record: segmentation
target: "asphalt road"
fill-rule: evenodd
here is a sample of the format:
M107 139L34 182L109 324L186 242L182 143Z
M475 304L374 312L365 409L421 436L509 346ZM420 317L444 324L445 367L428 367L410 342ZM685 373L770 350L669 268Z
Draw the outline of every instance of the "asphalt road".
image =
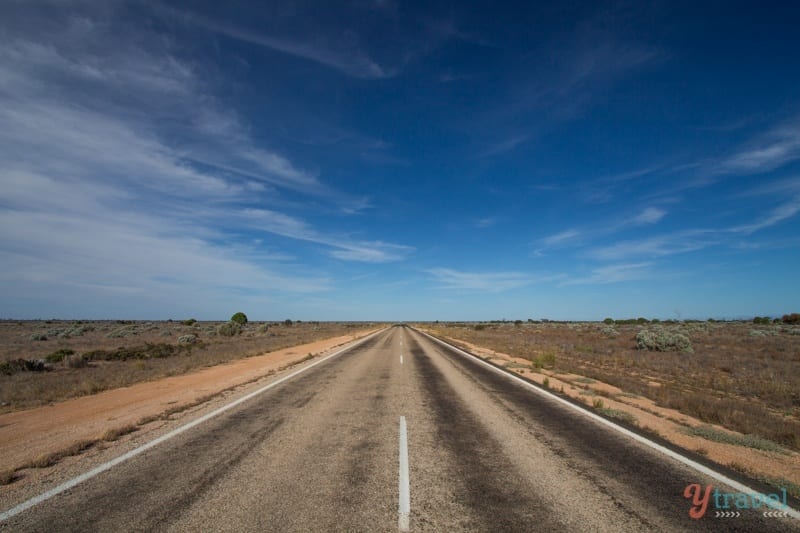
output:
M798 520L762 517L763 509L746 511L737 518L714 518L713 497L705 517L695 521L688 516L691 502L682 495L687 484L713 485L726 492L721 484L554 401L535 394L477 361L438 344L410 328L394 327L276 386L258 396L0 524L0 528L17 531L396 531L403 526L405 509L410 531L798 531ZM403 482L401 450L407 442L408 479Z

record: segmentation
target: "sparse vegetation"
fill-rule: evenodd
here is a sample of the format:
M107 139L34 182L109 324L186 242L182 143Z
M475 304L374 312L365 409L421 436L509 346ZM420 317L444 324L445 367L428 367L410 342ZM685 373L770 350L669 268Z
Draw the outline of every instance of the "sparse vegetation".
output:
M273 328L264 322L259 328L236 325L240 334L228 337L216 334L216 328L225 323L195 323L187 327L180 321L149 322L117 321L80 322L51 320L46 326L44 321L0 321L0 412L7 412L46 404L72 397L86 395L151 379L184 373L194 369L321 339L348 334L369 325L354 323L298 323L292 328ZM56 334L47 342L34 341L33 337L51 330L69 333L65 335ZM197 339L192 343L187 342L186 335L194 335Z
M191 326L197 323L197 320L193 318L189 318L191 319L188 319L181 321L182 324L186 326Z
M101 440L108 442L112 442L117 440L123 436L134 432L138 430L138 425L130 424L125 426L117 428L110 429L105 432L101 438Z
M786 450L774 442L755 435L740 435L727 432L716 429L710 426L699 426L686 429L688 434L701 437L713 441L767 451L786 453Z
M7 470L3 471L0 471L0 486L8 485L14 482L17 478L16 472L13 470Z
M471 323L460 326L443 325L434 329L436 333L531 361L531 368L538 371L535 360L543 353L550 352L556 357L550 370L557 373L572 373L619 387L625 392L619 396L649 398L659 406L675 409L685 415L744 434L758 435L787 449L800 450L800 337L792 332L800 328L784 324L753 327L752 321L663 321L657 327L690 337L694 355L688 358L683 351L640 350L633 340L641 328L635 320L630 324L614 323L619 335L615 337L604 334L602 329L610 324L538 323L519 328L496 324L478 332ZM764 335L750 336L750 330L766 331ZM584 382L583 377L571 381L576 384Z
M555 354L551 352L546 352L537 355L534 357L532 362L534 369L538 370L544 368L553 368L555 364L556 358Z
M628 412L614 409L607 408L601 407L597 409L599 413L607 417L623 421L627 423L635 426L638 422L635 416Z
M240 334L242 330L242 325L238 322L230 321L226 323L219 326L216 330L217 335L228 337L232 337Z
M177 342L181 345L194 344L198 342L198 339L196 335L192 334L187 334L189 335L184 335L179 337Z
M63 348L49 354L45 357L46 361L50 363L57 363L63 361L67 357L74 354L74 350L70 349Z
M645 349L653 351L679 351L692 353L693 351L689 337L681 333L661 328L652 330L648 329L639 331L636 336L637 347L640 349Z

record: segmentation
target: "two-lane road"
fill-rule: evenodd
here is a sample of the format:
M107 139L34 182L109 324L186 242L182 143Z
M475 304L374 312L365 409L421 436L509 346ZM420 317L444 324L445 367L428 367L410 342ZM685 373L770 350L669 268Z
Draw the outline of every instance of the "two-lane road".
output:
M691 520L683 491L688 483L721 486L718 482L501 375L481 363L408 328L394 326L223 413L1 523L10 530L319 531L396 531L408 525L411 531L601 531L686 530L773 531L798 530L798 520L765 517L752 510L735 519L714 518L712 510L701 520ZM407 478L401 454L407 453Z

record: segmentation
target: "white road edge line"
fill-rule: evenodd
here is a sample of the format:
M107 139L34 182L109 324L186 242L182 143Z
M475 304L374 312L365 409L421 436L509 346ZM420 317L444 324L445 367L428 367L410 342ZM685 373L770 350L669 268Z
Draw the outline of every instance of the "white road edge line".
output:
M315 366L328 360L367 341L384 330L379 330L327 356L238 399L171 431L118 457L100 465L93 469L24 502L0 514L0 523L27 510L32 507L64 492L128 460L209 420L251 399Z
M714 470L659 444L580 407L554 394L533 385L517 376L496 367L479 358L424 332L416 330L434 341L476 361L541 395L556 401L590 418L599 423L609 427L665 455L742 493L756 493L759 492ZM787 506L784 508L783 504L767 499L765 504L775 509L779 510L796 519L800 519L800 511Z
M405 532L409 531L410 523L410 495L409 476L406 420L404 416L400 416L399 429L399 495L398 518L398 531Z

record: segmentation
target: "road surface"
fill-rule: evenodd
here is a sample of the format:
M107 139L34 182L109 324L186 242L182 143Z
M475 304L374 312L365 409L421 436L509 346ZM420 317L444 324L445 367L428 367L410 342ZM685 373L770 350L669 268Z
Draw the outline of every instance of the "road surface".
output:
M517 384L478 361L439 344L409 327L392 327L229 410L0 523L0 528L16 531L401 531L686 531L798 531L797 518L764 518L763 509L743 511L737 518L715 518L713 496L703 519L689 518L690 501L682 495L687 484L711 485L732 493L715 480L573 410Z

